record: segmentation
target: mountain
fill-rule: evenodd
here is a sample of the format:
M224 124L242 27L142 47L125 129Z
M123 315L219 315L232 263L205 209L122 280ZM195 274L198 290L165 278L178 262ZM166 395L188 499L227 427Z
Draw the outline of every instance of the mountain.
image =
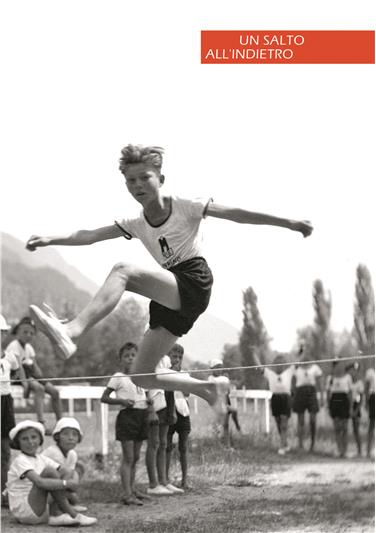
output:
M53 248L40 248L37 254L28 252L21 241L6 233L1 233L2 287L2 312L8 320L16 320L27 313L28 305L32 303L39 305L44 301L50 305L62 316L71 315L82 309L88 302L91 296L98 288L95 283L90 280L74 267L66 263L62 257ZM182 337L181 342L185 349L187 360L207 363L213 358L221 355L224 344L234 344L238 342L238 331L228 323L206 312L199 318L194 327L188 334ZM137 300L141 305L145 306L145 300Z
M221 356L224 344L236 344L238 341L239 331L231 325L219 318L208 313L204 313L197 321L191 331L181 339L181 343L184 347L186 353L190 360L197 361L204 363L208 363L211 359L216 358Z
M25 243L4 232L0 232L1 250L1 257L14 263L20 263L30 268L50 267L64 275L79 289L88 292L91 296L98 290L98 286L92 281L86 277L78 270L74 267L68 264L54 248L40 248L37 253L32 253L26 250Z

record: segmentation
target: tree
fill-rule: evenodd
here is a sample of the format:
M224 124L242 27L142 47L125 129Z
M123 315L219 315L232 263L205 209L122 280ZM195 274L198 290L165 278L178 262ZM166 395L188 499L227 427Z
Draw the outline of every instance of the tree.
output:
M238 367L242 366L242 360L240 350L238 344L228 344L226 343L223 348L222 356L224 365L224 367L229 368L234 367ZM242 386L244 379L244 370L235 370L230 372L229 376L231 380L236 382L237 386Z
M257 296L251 286L243 292L243 325L239 340L239 349L241 356L241 361L244 366L251 366L255 364L254 353L256 353L262 364L266 362L269 349L269 344L270 338L265 327L258 308L257 301ZM261 388L263 381L260 377L260 374L253 370L246 370L244 373L244 384L249 388Z
M311 329L312 339L311 354L314 359L328 358L332 353L334 344L333 343L333 335L330 328L330 324L332 305L331 295L329 291L325 291L322 281L318 279L313 282L313 292L314 324L312 330Z
M375 317L374 294L370 272L365 265L359 264L356 270L355 299L354 306L354 334L358 345L358 349L365 355L371 355L375 353Z

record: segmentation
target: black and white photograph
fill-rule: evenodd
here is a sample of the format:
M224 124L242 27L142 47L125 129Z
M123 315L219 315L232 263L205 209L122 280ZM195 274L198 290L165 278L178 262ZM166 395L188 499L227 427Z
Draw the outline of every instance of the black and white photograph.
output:
M0 325L1 329L1 531L9 533L65 531L144 533L371 533L375 528L374 458L375 362L375 254L374 239L375 113L374 3L282 0L184 3L146 0L5 0L0 9L0 40L2 52L1 263ZM332 32L334 49L336 31L368 32L373 37L373 62L289 62L287 51L280 63L208 64L202 61L201 34L212 31L244 31L248 43L259 30L273 37L299 32L298 45L304 46L304 31Z

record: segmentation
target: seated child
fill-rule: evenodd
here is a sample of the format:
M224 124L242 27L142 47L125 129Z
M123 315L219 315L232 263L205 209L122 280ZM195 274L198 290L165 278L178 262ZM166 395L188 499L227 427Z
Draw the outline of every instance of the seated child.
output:
M175 431L178 435L178 441L179 457L182 475L181 482L181 488L185 490L188 489L187 477L188 473L188 440L191 429L190 412L187 397L182 391L174 391L175 409L177 419L175 423L169 426L167 438L166 463L166 475L168 484L170 483L169 478L169 474L171 455L173 447L173 438ZM171 368L176 371L180 372L184 353L184 348L180 345L176 343L170 351L169 355L171 362Z
M20 451L19 455L15 458L10 467L7 485L10 511L19 523L33 525L47 522L52 526L64 526L75 525L88 526L97 522L96 518L86 516L76 511L69 502L67 496L67 490L77 490L78 483L70 478L71 472L54 461L38 452L39 447L43 444L45 432L43 425L34 421L26 420L19 423L10 431L9 436L12 448ZM52 498L51 504L47 499L50 494Z
M124 494L122 501L125 505L143 505L142 500L145 496L135 488L135 479L136 465L139 459L143 441L148 438L148 408L146 394L144 389L134 384L131 378L126 375L129 374L138 349L137 345L128 341L119 351L119 366L121 371L114 374L109 381L101 399L103 403L119 406L119 412L116 419L116 440L120 441L122 448L122 460L120 468L120 476ZM117 395L114 399L110 396L113 392Z
M79 423L76 419L68 417L62 417L57 423L52 433L55 443L45 449L42 453L45 457L49 457L59 464L69 469L71 473L71 477L75 482L79 483L84 471L83 465L79 463L77 453L74 449L81 440L83 436ZM76 491L68 491L67 496L69 501L74 507L76 511L81 512L87 511L87 507L78 504L78 497Z
M34 323L29 317L23 317L20 321L12 330L12 334L16 336L14 340L10 342L6 349L7 352L15 355L22 366L29 381L29 392L33 392L35 409L38 421L45 425L44 416L44 397L46 393L51 396L51 404L57 420L62 417L62 405L58 389L47 381L37 381L44 376L36 361L36 354L32 344L36 331Z

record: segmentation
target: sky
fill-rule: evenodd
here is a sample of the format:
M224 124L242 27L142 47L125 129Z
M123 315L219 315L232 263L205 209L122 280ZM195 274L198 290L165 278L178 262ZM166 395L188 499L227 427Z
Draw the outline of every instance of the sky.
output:
M242 291L251 285L258 296L259 308L274 349L289 350L295 342L297 329L313 322L312 283L319 277L333 298L332 326L335 331L352 328L352 320L356 265L365 263L375 277L373 180L375 176L375 65L200 65L200 31L204 29L293 30L374 29L373 2L325 1L249 1L185 3L166 1L67 0L63 2L16 0L2 4L0 43L3 51L2 118L2 184L1 229L24 241L32 234L51 235L104 226L138 211L139 207L127 192L117 166L121 148L128 143L162 145L166 151L163 170L166 177L165 192L187 197L212 197L218 203L290 218L311 220L315 230L310 238L279 228L240 225L214 219L204 220L205 252L216 279L208 311L241 329ZM58 247L62 257L100 285L115 262L127 260L146 266L155 264L139 242L120 239L85 247Z

